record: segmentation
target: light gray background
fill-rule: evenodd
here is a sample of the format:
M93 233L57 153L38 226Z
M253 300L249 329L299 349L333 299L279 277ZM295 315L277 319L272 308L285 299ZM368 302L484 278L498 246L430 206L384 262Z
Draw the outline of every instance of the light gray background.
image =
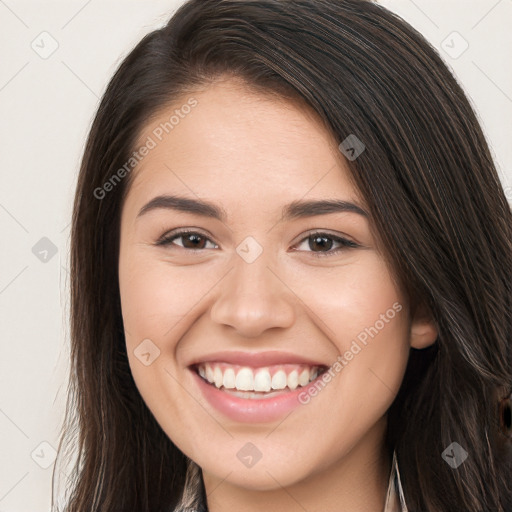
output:
M32 1L0 0L0 120L1 153L0 226L2 243L0 254L0 455L0 512L50 511L51 476L64 410L68 365L69 264L68 259L71 208L78 167L88 130L100 97L119 62L146 32L164 25L169 15L183 2L179 0L139 1ZM512 33L509 28L512 17L512 0L380 0L382 4L399 14L427 37L454 71L477 111L498 165L507 196L512 203ZM55 247L56 254L42 252L49 243L47 237ZM462 54L466 40L469 46ZM55 44L59 47L48 55Z

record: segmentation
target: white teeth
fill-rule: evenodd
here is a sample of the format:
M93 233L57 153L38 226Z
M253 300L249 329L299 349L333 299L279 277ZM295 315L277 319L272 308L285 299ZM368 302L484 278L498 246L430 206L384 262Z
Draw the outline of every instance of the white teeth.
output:
M271 390L271 385L272 381L269 370L264 369L260 369L256 374L254 380L254 390L261 392L267 392Z
M274 390L278 391L286 388L293 390L300 386L305 386L319 375L319 367L306 367L301 370L296 367L287 374L284 369L279 368L272 377L270 368L261 368L254 370L248 367L238 367L234 365L230 367L225 363L221 364L211 363L205 363L198 366L198 372L201 377L210 383L215 385L219 389L223 387L227 390L231 390L243 392L244 397L254 391L267 394L272 396ZM284 367L289 368L290 364Z
M286 374L283 370L280 370L276 372L272 378L272 389L283 389L286 387L287 383L287 379Z
M228 389L232 389L236 387L235 382L235 374L233 369L232 368L228 368L224 373L223 378L223 383L224 387Z
M214 375L212 367L210 365L206 365L206 378L208 381L212 383L214 380Z
M292 390L296 389L299 383L298 380L298 374L297 370L294 370L288 375L287 379L287 383L288 387Z
M299 384L300 386L304 386L307 385L310 379L310 373L308 369L304 369L301 373L299 377Z
M254 390L254 382L253 373L251 369L247 368L242 368L238 373L236 377L235 386L237 390L244 391L249 391Z

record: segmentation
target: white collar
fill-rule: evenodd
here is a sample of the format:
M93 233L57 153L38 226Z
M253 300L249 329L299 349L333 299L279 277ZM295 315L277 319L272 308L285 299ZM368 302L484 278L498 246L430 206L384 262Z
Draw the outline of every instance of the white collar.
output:
M409 512L406 505L398 467L396 453L394 450L393 454L392 467L389 479L388 488L384 510L383 512Z

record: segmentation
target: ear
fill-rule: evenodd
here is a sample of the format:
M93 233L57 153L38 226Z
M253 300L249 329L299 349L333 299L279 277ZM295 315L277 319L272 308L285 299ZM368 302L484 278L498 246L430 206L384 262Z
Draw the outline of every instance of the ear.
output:
M412 348L423 349L432 345L436 342L438 335L438 329L428 308L422 303L416 307L411 323L410 340L410 344Z

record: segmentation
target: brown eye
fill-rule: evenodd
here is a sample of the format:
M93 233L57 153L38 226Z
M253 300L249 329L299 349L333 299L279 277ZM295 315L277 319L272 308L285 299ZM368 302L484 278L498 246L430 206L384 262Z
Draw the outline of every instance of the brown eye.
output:
M321 250L325 249L327 250L331 249L334 243L332 238L331 237L321 236L313 236L308 238L310 243L309 247L314 250L318 249Z
M337 254L341 251L346 249L359 247L359 245L352 241L344 238L326 233L316 232L303 239L298 246L307 242L308 248L312 250L307 252L311 252L314 257L322 257ZM338 243L340 247L331 250L334 244Z
M159 240L155 245L166 246L177 245L187 250L196 250L207 249L206 244L209 242L213 244L215 249L217 246L210 239L200 233L192 231L183 231L176 233L176 232L166 235ZM173 242L180 239L183 240L181 244Z
M193 233L179 236L183 241L183 247L189 249L200 249L204 248L205 243L207 239L198 234Z

